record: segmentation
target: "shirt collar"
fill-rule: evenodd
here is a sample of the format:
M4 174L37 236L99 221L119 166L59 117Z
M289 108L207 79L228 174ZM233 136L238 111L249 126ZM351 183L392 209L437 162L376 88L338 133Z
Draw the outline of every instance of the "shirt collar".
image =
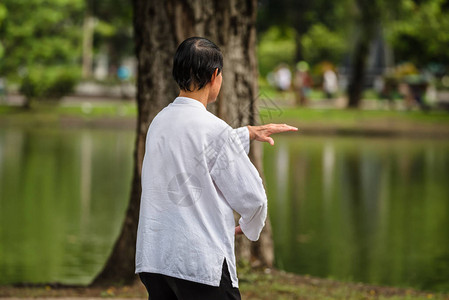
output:
M199 101L192 98L186 97L176 97L174 101L173 100L173 104L185 104L198 107L203 109L206 110L205 106Z

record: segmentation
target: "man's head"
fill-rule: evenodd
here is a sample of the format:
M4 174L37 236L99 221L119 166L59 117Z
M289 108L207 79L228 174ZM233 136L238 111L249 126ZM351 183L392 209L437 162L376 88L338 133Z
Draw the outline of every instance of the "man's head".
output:
M210 88L210 97L212 101L216 98L221 86L223 63L223 57L220 49L214 43L207 39L199 37L191 37L182 42L179 46L174 57L173 68L173 76L182 92L192 92L200 90L207 86Z

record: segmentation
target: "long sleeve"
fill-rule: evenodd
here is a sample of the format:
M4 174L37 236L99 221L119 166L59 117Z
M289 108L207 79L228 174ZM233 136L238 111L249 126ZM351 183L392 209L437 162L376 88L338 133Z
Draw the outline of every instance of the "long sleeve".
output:
M250 142L249 134L249 130L247 126L242 126L244 127L241 127L234 129L233 130L238 137L239 137L246 154L249 154Z
M241 214L240 224L245 235L252 240L257 240L265 221L267 208L265 192L259 175L249 159L250 137L248 127L233 129L227 123L208 111L200 101L186 97L177 97L174 101L158 113L149 126L146 138L141 180L142 189L136 242L135 273L151 272L217 287L221 283L223 261L226 259L233 287L238 288L235 253L234 218L234 210Z
M257 170L250 160L245 149L245 143L241 143L246 130L247 138L247 145L249 149L249 133L244 127L237 131L229 127L223 134L224 138L224 142L218 154L210 173L216 185L222 193L229 204L241 217L239 223L243 232L247 238L253 241L257 241L264 226L267 214L267 199L262 180Z

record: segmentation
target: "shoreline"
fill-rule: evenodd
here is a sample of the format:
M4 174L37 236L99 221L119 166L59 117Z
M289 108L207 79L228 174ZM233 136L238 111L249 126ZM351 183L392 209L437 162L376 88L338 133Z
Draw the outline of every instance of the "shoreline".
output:
M269 105L259 106L259 124L278 123L285 123L299 128L298 134L311 135L363 136L372 137L442 138L449 138L449 112L441 111L432 111L426 112L412 111L365 110L335 109L323 109L288 107L282 107L270 102ZM111 101L98 103L87 101L83 102L67 102L56 105L41 103L29 110L13 106L0 106L0 126L5 127L37 128L84 129L106 129L135 130L137 122L137 111L136 104L130 101L124 102ZM231 127L239 127L235 122L230 122Z
M367 122L359 122L355 124L347 124L336 122L332 122L325 124L321 122L311 121L302 121L278 118L269 123L285 123L299 128L298 133L302 135L323 136L352 136L356 137L415 138L433 138L440 139L449 137L449 125L433 124L425 124L405 122L393 122L396 124ZM12 116L0 116L0 125L5 128L11 127L34 128L57 128L66 130L75 129L103 129L126 130L134 131L136 127L136 118L132 117L83 117L71 116L43 117L29 118L25 120L21 117L15 118Z

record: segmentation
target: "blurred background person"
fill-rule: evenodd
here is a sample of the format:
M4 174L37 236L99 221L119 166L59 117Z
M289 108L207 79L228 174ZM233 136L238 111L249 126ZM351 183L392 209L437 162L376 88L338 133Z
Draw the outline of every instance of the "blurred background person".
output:
M282 64L280 65L279 65L275 72L274 77L275 75L275 81L277 88L281 91L287 91L291 88L292 75L290 70L286 64Z
M297 106L303 106L307 105L313 82L312 78L309 73L309 67L308 63L304 61L297 62L295 74L293 82L293 86L295 94L295 102Z
M335 94L338 90L338 82L336 73L333 70L331 66L326 66L325 71L323 75L323 89L326 95L326 99L330 99L334 98Z

